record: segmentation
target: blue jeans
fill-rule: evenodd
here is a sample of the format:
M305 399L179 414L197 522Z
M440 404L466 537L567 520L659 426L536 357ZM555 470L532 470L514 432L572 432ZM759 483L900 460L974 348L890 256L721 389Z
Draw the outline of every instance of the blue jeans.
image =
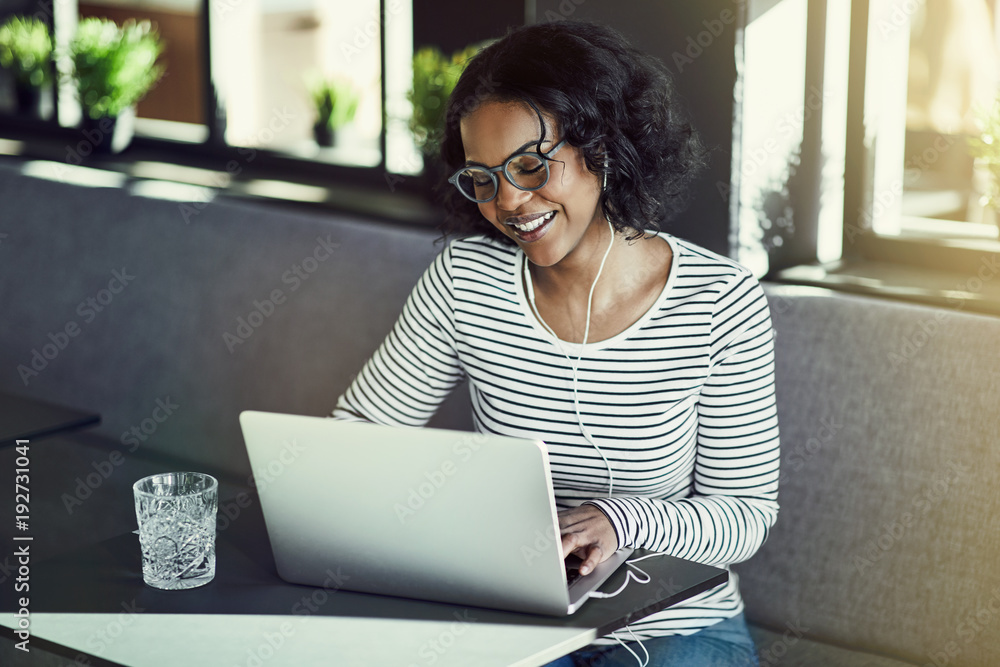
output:
M757 652L742 613L734 617L715 624L691 635L679 635L641 640L650 656L648 667L758 667ZM602 646L594 650L581 649L550 663L544 667L637 667L640 663L622 646L616 644L612 646ZM642 660L646 655L635 641L628 641L628 645ZM628 631L621 630L615 633L625 641Z

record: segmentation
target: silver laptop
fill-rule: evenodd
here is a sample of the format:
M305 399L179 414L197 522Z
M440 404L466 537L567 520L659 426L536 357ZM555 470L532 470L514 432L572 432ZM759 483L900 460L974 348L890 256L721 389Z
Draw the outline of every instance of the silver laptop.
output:
M557 520L547 452L540 441L444 430L387 427L325 418L245 411L240 420L279 576L290 583L321 585L330 580L330 572L338 573L346 589L381 594L550 615L571 615L624 561L632 550L619 551L588 575L577 578L567 573Z

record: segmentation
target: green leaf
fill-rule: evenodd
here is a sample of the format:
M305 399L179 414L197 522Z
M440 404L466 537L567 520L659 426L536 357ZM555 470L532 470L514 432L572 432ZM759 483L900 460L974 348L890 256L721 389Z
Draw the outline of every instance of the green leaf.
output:
M52 39L47 25L37 18L13 16L0 27L0 66L10 71L20 84L39 87L51 81Z
M456 52L449 58L435 47L422 47L413 56L413 86L407 97L413 106L409 127L419 148L426 154L438 152L444 130L447 102L469 60L479 52L484 44L470 46Z
M88 18L80 21L76 34L70 44L69 53L81 101L90 117L117 116L124 110L138 103L161 78L165 68L154 64L163 51L163 43L158 33L149 21L128 20L121 27L108 19Z

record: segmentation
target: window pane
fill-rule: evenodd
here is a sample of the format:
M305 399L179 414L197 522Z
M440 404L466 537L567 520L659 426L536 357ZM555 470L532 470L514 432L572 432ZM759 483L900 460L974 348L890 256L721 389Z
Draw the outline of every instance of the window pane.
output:
M909 18L910 36L902 210L904 228L918 226L924 231L933 231L935 226L906 219L915 218L990 224L978 230L975 225L958 226L942 223L936 226L944 233L996 236L992 213L984 207L982 199L989 185L989 175L976 167L968 139L979 134L976 118L978 110L990 108L996 94L1000 73L996 40L997 27L996 0L935 0L915 3L915 10Z
M238 146L259 147L342 164L375 166L380 163L379 137L382 131L379 0L214 0L211 15L213 76L225 114L227 143ZM340 100L356 96L356 111L350 121L338 126L343 107L334 107L334 122L320 125L334 130L333 146L323 146L326 141L316 129L319 111L311 96L309 81L336 82L334 97Z

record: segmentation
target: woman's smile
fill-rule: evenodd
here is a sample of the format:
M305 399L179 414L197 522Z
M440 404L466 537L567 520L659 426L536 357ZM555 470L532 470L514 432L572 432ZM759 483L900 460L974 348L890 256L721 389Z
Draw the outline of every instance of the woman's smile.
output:
M554 219L557 214L555 211L551 211L541 214L533 214L509 218L504 222L512 229L519 240L524 243L531 243L539 240L548 232Z

